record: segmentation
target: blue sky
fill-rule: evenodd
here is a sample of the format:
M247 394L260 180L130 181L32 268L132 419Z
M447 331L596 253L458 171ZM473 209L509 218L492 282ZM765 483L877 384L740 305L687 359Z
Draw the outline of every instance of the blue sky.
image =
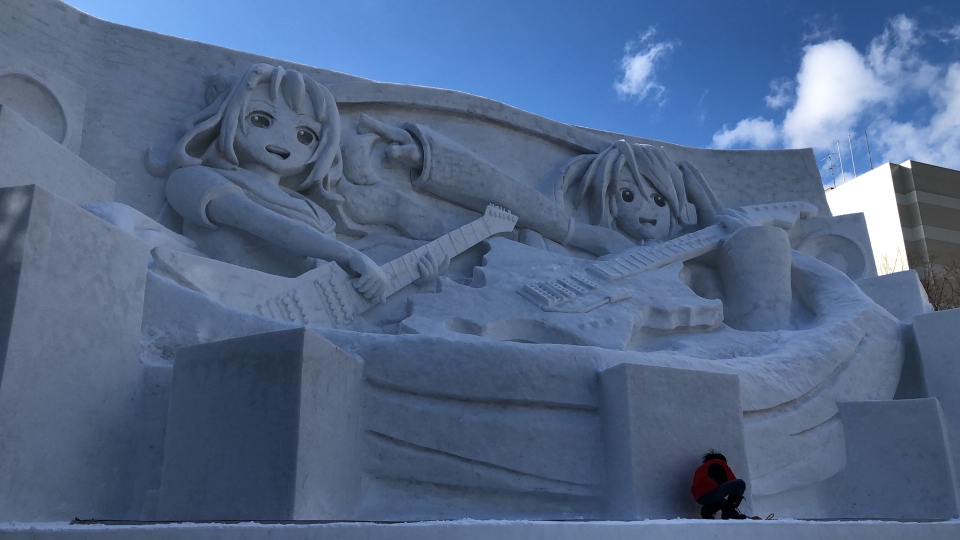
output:
M858 173L869 169L862 132L868 131L874 163L915 159L960 169L960 1L940 0L910 6L902 1L676 1L489 0L468 2L452 0L281 0L271 3L249 0L165 0L161 2L102 0L66 0L86 13L117 23L384 81L448 88L488 97L560 121L699 147L768 148L813 147L821 161L842 141L844 167L851 172L847 136L851 134ZM832 181L831 171L823 171L826 184Z

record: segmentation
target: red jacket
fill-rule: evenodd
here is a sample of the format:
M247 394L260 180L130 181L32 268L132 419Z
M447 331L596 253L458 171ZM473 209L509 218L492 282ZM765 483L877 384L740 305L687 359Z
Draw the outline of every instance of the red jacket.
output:
M695 473L691 490L694 499L698 499L714 490L722 483L736 479L735 475L725 461L718 459L712 459L703 464L697 469Z

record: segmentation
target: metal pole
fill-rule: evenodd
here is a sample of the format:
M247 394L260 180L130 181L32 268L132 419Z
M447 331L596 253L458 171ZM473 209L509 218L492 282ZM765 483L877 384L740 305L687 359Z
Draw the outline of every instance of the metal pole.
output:
M833 187L835 188L836 186L835 167L833 163L832 162L832 153L828 155L829 161L829 169L831 173L832 177Z
M832 152L828 156L822 159L821 162L828 161L829 165L827 168L831 173L832 178L832 182L834 189L836 186L836 182L833 163L832 162Z
M852 143L850 134L848 134L848 143L850 151L851 156L851 160L853 171L853 175L855 179L857 176L855 165L855 161L853 152L852 147Z
M871 170L874 168L870 151L869 141L868 138L866 130L864 133L866 144L868 155Z
M842 162L842 157L839 144L839 141L836 141L838 157L840 163L841 173L841 179L844 183L845 181L845 175Z

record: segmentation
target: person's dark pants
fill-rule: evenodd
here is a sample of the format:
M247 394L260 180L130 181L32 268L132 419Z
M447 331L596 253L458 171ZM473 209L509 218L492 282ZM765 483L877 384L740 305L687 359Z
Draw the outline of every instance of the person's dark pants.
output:
M707 519L712 519L714 514L718 511L722 509L725 504L735 502L734 507L738 506L743 497L746 487L745 481L741 479L738 479L726 482L710 492L697 499L697 503L702 505L701 516Z

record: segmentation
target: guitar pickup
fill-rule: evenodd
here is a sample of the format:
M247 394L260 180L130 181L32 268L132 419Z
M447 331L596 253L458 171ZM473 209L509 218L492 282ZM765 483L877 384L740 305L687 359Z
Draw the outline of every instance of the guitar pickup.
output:
M586 295L592 289L596 288L596 284L588 279L576 279L576 276L572 276L560 279L556 282L555 286L571 291L578 296Z
M565 298L555 293L538 283L539 284L524 285L518 292L523 296L534 303L543 306L553 306L565 301Z
M571 299L588 294L592 290L600 287L597 283L582 274L576 273L567 277L549 282L539 282L535 284L525 285L519 290L520 294L537 304L543 306L554 306L565 302Z
M524 297L541 306L553 306L565 302L574 295L568 290L569 296L562 293L555 287L553 287L544 282L535 284L525 285L518 291Z
M567 279L574 282L579 283L579 285L587 290L591 290L595 289L599 287L598 283L590 279L586 276L582 274L578 273L574 273Z

